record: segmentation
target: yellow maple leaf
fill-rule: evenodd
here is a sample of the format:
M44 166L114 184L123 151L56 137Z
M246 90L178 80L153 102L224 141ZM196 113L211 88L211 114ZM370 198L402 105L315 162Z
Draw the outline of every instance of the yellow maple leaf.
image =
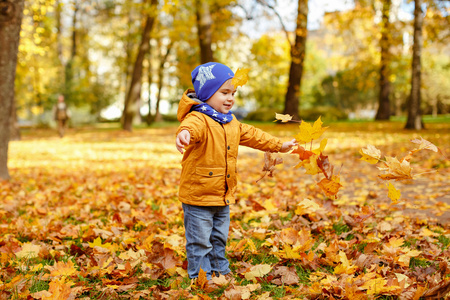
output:
M253 241L254 240L248 239L246 239L247 243L248 246L252 253L258 253L256 246Z
M390 237L388 244L386 244L390 247L395 248L401 247L404 243L404 239L402 238L400 238L392 237L391 239Z
M322 127L323 121L322 123L321 118L319 115L319 117L314 123L312 130L312 139L314 140L320 138L321 136L328 127Z
M398 261L399 265L406 267L408 267L410 263L410 259L413 257L415 257L419 256L422 252L417 250L410 250L408 249L406 253L401 255L398 257Z
M110 243L106 243L102 244L102 239L99 237L98 237L93 241L95 242L88 242L89 246L92 248L99 247L107 249L111 251L115 251L117 249L117 245L114 245Z
M350 274L348 275L355 273L358 267L350 264L345 253L343 251L339 251L339 255L340 263L339 265L335 267L334 273L337 274Z
M292 120L292 116L288 114L281 114L275 113L275 119L277 119L273 122L277 122L275 121L279 120L283 123L285 123L291 120Z
M320 147L316 149L312 150L313 153L319 155L320 155L321 152L322 154L327 144L328 139L324 138L320 143Z
M377 164L381 156L381 151L374 146L369 144L368 146L367 144L367 148L361 148L359 152L362 155L361 160L366 161L372 164Z
M302 252L310 251L316 241L311 237L311 232L307 230L303 229L298 233L298 239L295 246L293 249L294 253ZM314 254L312 251L308 253L310 254Z
M50 300L69 299L73 290L71 288L72 282L65 282L65 276L64 277L54 279L49 283L49 287L48 292L51 293L51 296L45 296L40 299L44 300Z
M297 168L304 167L306 171L305 173L308 174L312 175L319 174L321 171L317 163L318 156L314 154L315 155L311 155L309 158L302 161L294 167Z
M248 73L250 69L248 68L241 68L243 69L238 68L238 69L235 73L234 77L232 79L231 84L236 88L240 86L242 86L246 84L249 78Z
M300 259L302 258L300 254L292 249L289 245L285 244L284 247L284 252L281 252L277 253L277 255L283 258L290 259Z
M94 248L96 246L100 246L101 248L102 244L102 241L100 237L98 237L91 243L92 242L88 242L88 243L91 248Z
M38 257L39 252L41 248L41 246L30 243L24 243L22 246L22 247L21 251L15 253L16 257L19 258L34 258Z
M68 262L58 261L54 266L50 267L45 267L51 271L50 275L53 276L70 276L78 273L73 262L70 259Z
M401 197L401 192L393 186L391 182L389 182L388 187L388 196L395 205Z
M261 265L257 265L250 268L250 271L245 273L245 278L248 280L252 280L255 284L256 282L256 277L263 277L271 271L272 267L268 264L259 264Z
M315 212L321 208L319 204L311 200L307 199L303 199L298 205L295 211L296 214L299 215L310 214Z
M306 143L310 142L315 139L318 139L328 127L322 127L323 122L321 121L321 117L320 117L314 122L314 126L309 123L302 121L299 127L300 131L298 135L294 136L298 143Z
M363 289L367 289L367 293L368 295L372 295L384 293L396 290L400 288L401 287L393 285L391 286L387 286L387 280L383 278L374 278L376 279L371 279L364 283L361 287Z

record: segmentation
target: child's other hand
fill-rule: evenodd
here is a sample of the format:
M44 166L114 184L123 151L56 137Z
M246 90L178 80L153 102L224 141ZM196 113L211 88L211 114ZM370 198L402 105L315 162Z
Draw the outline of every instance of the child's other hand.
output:
M291 151L294 146L298 145L297 141L294 139L288 142L285 142L283 143L281 148L280 151L281 153L285 153Z
M176 140L176 147L178 151L182 154L183 154L185 146L189 145L190 139L190 132L187 130L183 130L177 135Z

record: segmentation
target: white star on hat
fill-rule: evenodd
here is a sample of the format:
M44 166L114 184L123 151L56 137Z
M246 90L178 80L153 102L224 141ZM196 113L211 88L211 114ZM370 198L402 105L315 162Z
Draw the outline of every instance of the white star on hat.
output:
M195 80L200 82L199 90L201 90L201 89L207 80L215 79L215 77L212 72L212 70L215 65L211 65L209 66L201 66Z

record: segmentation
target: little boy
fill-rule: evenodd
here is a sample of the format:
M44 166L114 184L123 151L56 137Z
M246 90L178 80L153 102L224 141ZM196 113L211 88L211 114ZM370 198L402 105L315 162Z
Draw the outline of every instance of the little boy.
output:
M213 275L226 275L230 273L229 263L225 256L225 249L227 241L230 221L229 205L235 203L234 193L236 189L237 179L236 163L238 152L238 146L242 145L263 151L278 152L289 152L296 143L295 139L291 141L282 143L279 139L254 127L237 121L230 111L235 101L234 96L237 89L230 83L235 74L230 68L220 63L211 62L196 67L192 72L192 81L195 90L189 89L184 93L178 107L177 117L181 124L177 130L176 147L183 154L179 193L179 199L182 203L184 214L184 220L188 266L188 273L190 278L197 278L201 267L205 272L209 281Z

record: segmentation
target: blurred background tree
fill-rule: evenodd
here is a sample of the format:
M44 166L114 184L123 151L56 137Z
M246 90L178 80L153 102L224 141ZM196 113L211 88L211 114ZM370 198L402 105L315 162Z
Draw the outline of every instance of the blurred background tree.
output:
M126 1L122 0L25 0L25 4L17 67L15 109L20 125L47 126L52 124L50 111L59 93L63 93L73 113L72 126L100 121L123 121L128 131L143 120L150 124L157 120L173 120L178 100L185 89L192 87L190 73L196 65L213 59L226 64L235 70L240 67L251 67L249 84L239 89L237 96L236 114L256 120L273 120L274 111L294 114L297 107L299 119L310 119L319 114L326 114L329 120L347 118L374 118L388 120L392 115L406 116L410 105L414 10L414 2L395 0L361 0L336 10L328 10L314 27L309 20L306 30L297 30L298 1L290 0L188 0L154 1L150 9L154 24L142 46L147 15L144 11L151 1L143 0ZM421 112L434 115L449 113L450 89L449 4L444 1L423 0L423 42L421 66ZM301 2L304 15L314 14L317 6L313 0ZM301 55L296 58L292 54L295 38L303 35ZM289 79L298 87L293 88L294 112L288 107ZM126 118L125 107L129 107L132 118ZM290 76L291 62L298 64ZM136 92L128 106L130 91ZM141 67L141 71L136 69L137 58Z

